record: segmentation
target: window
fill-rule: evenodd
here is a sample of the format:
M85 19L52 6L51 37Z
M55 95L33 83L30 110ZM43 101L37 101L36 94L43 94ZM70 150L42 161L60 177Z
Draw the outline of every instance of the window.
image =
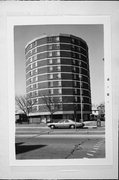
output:
M57 76L57 78L61 78L61 73L58 73Z
M84 90L80 89L80 95L83 95L83 91Z
M61 66L57 66L57 70L60 71L61 71Z
M35 41L34 44L34 46L37 46L37 41Z
M73 89L75 90L75 94L77 94L77 89Z
M73 67L74 73L76 71L76 67Z
M48 56L49 55L50 58L52 56L52 52L49 52Z
M32 62L32 58L29 58L30 62Z
M77 103L77 96L75 96L75 100Z
M81 66L81 61L79 61L79 66Z
M62 88L58 89L58 93L61 94L62 93L62 89L60 89Z
M56 44L56 49L60 49L60 44L58 44L60 43Z
M81 70L81 66L79 69L79 73L80 75L82 71Z
M50 89L50 94L53 94L53 89Z
M57 51L56 54L58 56L60 56L60 51Z
M72 43L76 42L74 41L76 40L72 39Z
M79 75L80 81L82 79L82 75L80 73Z
M51 79L53 79L53 74L50 74L49 77Z
M33 85L31 85L30 87L32 90L33 86Z
M30 50L32 48L32 44L30 44Z
M77 86L77 81L74 81L74 86Z
M51 66L49 67L50 71L53 71L53 66Z
M40 110L39 109L39 106L36 106L36 111Z
M31 77L30 82L33 82L33 78L32 79Z
M81 58L81 54L79 54L79 58Z
M35 81L38 81L38 76L36 76L35 79Z
M36 84L36 88L38 88L38 84Z
M74 79L76 79L76 74L74 74Z
M31 70L33 68L33 64L31 64Z
M82 88L83 86L83 82L81 80L80 85Z
M83 101L83 97L81 95L80 100L82 103Z
M35 91L35 95L38 96L38 91Z
M60 63L60 58L58 58L57 61L57 63Z
M33 75L33 71L31 71L31 75Z
M52 45L50 45L48 46L49 50L52 50Z
M37 67L37 62L35 62L35 67Z
M52 42L52 37L48 37L48 42Z
M32 92L30 92L29 96L32 97Z
M39 72L38 71L38 69L35 69L35 73Z
M30 57L32 55L32 51L30 49L29 54Z
M72 53L72 55L75 59L75 53Z
M52 59L49 59L49 64L52 64L53 63Z
M58 81L58 86L61 86L61 81Z
M56 41L59 41L61 39L58 37L56 37Z
M35 55L34 58L34 60L37 60L37 55Z
M73 44L72 47L73 51L75 48L75 46Z
M62 96L59 97L59 102L62 102Z
M53 81L50 81L49 84L51 88L53 85Z
M77 63L76 62L74 58L73 60L73 64Z
M34 84L34 88L36 88L36 84Z

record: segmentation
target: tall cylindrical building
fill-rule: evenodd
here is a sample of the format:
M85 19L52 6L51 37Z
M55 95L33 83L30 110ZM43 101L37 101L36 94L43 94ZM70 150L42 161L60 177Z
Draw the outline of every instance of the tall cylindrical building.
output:
M90 78L88 49L87 43L82 39L78 37L72 35L64 34L58 34L60 35L42 36L34 39L27 44L25 48L26 64L26 90L27 96L31 98L31 100L35 102L32 109L31 113L29 114L32 118L34 123L39 121L44 118L48 120L51 116L51 113L47 105L52 106L53 117L54 120L64 118L74 119L75 113L77 121L88 120L91 112L91 99ZM50 103L52 97L52 105Z

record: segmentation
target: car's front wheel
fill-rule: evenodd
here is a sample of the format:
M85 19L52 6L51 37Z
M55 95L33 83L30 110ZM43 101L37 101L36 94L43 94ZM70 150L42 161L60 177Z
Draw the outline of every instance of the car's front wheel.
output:
M70 128L73 129L75 128L75 125L70 125Z
M53 125L51 125L50 128L53 129L56 127Z

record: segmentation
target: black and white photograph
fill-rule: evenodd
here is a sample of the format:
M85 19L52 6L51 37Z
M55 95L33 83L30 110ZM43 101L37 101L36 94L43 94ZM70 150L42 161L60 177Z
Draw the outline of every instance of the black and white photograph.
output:
M38 25L14 26L14 48L15 80L15 145L16 159L69 159L92 158L105 158L105 109L104 86L104 29L103 24L78 25L74 25Z
M119 18L118 3L95 2L69 3L51 3L46 2L42 3L24 3L17 3L1 3L0 20L0 49L1 63L0 114L0 179L57 179L109 179L117 177L118 167L118 140L117 136L118 130L118 102L119 96L118 73L119 63L118 46Z

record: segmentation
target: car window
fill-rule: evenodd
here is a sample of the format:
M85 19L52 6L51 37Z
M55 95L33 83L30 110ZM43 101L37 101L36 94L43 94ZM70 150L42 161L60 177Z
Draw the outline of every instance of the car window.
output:
M70 122L68 121L70 120L65 120L66 123Z
M59 121L59 123L64 123L64 120L60 120L62 121Z

